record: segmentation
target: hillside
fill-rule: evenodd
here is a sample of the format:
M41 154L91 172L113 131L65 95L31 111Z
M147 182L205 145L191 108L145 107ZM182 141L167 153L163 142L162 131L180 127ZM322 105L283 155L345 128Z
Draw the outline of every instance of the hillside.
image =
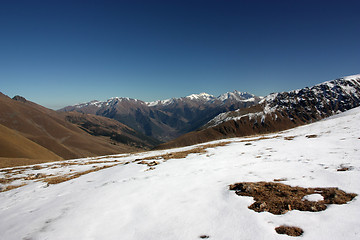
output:
M52 161L62 159L69 159L92 156L138 151L140 146L129 145L99 136L93 136L81 129L76 125L66 121L64 115L58 113L29 101L22 97L17 96L12 99L0 93L0 124L12 133L7 132L7 134L13 134L11 138L3 136L3 145L6 139L6 148L2 149L0 157L26 158L44 160ZM31 144L33 147L34 151L22 151L21 148ZM46 153L38 149L47 149ZM134 133L129 129L128 135ZM20 162L24 165L24 160ZM34 144L39 145L35 148ZM2 163L6 160L2 159ZM35 163L31 161L28 163Z
M102 136L106 137L114 143L126 144L126 145L142 149L151 149L161 143L157 140L140 133L121 123L115 120L108 118L91 114L87 114L75 112L65 112L60 115L63 115L67 121L77 125L83 130L94 136Z
M270 95L266 97L257 105L220 114L211 120L201 128L196 131L186 134L174 140L161 145L157 148L167 148L184 146L218 139L269 133L288 129L316 121L335 114L341 112L360 106L360 75L354 75L338 79L325 82L309 88L305 88L288 92L276 93Z
M236 138L176 149L83 159L11 169L0 169L0 215L0 230L2 238L9 240L16 239L119 239L155 240L180 239L291 239L285 235L279 235L289 229L301 235L300 239L308 240L329 239L358 239L360 226L358 219L360 210L359 196L360 192L360 152L359 137L360 108L356 108L317 122L275 134L244 138ZM260 198L266 196L265 201Z
M255 96L251 94L236 91L223 94L217 97L205 93L197 94L193 94L186 97L155 101L156 102L146 102L136 99L118 97L110 99L106 101L93 101L63 108L58 111L62 112L75 111L82 113L94 114L114 119L150 137L158 139L160 141L169 141L181 135L194 130L200 127L220 113L250 106L259 102L261 98Z
M10 166L15 166L19 164L24 165L28 160L31 164L49 161L50 160L62 160L62 158L45 148L26 138L15 131L8 128L0 124L0 168Z

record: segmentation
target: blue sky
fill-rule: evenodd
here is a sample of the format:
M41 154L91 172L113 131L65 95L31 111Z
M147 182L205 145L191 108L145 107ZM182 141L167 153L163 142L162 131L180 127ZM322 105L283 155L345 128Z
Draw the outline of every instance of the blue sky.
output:
M293 90L343 76L360 73L360 23L358 13L360 1L310 1L304 0L240 1L185 0L163 1L80 1L54 0L39 1L1 0L0 8L0 91L10 96L21 95L30 100L50 108L57 109L64 106L96 99L105 100L114 96L135 98L147 101L185 96L194 93L206 92L215 95L234 90L245 91L264 96L272 92Z

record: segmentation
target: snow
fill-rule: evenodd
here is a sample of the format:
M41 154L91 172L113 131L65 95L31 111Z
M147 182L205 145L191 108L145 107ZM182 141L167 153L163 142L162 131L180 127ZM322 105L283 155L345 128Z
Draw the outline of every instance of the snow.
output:
M218 97L218 99L222 101L227 101L225 100L231 99L239 101L255 101L255 95L245 92L240 92L236 90L233 92L228 92L223 94Z
M355 74L357 75L352 75L343 77L344 80L355 80L360 79L360 74Z
M360 203L357 198L345 205L329 205L325 211L313 212L290 211L283 215L274 215L267 212L257 213L247 208L254 200L250 197L242 197L227 189L230 184L246 181L273 181L280 178L283 184L305 187L337 187L347 192L360 194L360 129L358 124L360 120L360 108L356 108L315 123L279 133L261 136L228 139L211 143L229 142L229 145L207 148L207 153L193 153L182 159L156 159L161 163L151 170L145 165L132 162L136 159L172 152L189 150L198 146L175 149L105 157L97 160L111 161L118 160L119 164L113 167L90 173L69 181L48 186L43 181L29 181L26 186L0 193L0 238L9 240L16 239L155 239L200 239L200 235L207 235L211 239L290 239L290 237L277 234L273 228L283 225L297 226L305 230L301 239L360 239ZM47 163L45 168L38 170L29 170L37 173L52 174L62 171L78 171L92 166L83 165L52 169L52 164ZM336 171L341 166L352 166L350 171ZM68 162L88 162L96 158L74 160ZM319 196L307 195L308 200L320 200Z
M158 105L163 105L165 106L170 104L174 102L174 100L172 97L171 99L161 100L159 100L151 102L145 102L147 106L148 105L150 107L152 107Z
M320 194L312 194L304 196L302 200L313 201L320 201L324 200L323 196Z
M201 93L199 94L192 94L188 96L185 97L192 100L204 100L209 101L215 98L214 96L206 93Z

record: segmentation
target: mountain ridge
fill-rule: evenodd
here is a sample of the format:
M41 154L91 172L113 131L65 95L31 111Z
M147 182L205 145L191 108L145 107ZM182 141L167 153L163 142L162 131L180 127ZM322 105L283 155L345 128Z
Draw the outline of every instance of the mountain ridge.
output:
M263 98L247 93L242 93L238 91L230 92L216 97L207 93L193 94L185 97L154 101L155 102L146 102L136 99L120 97L111 98L106 101L98 101L96 100L63 108L57 111L64 112L75 111L77 112L98 115L114 119L148 136L153 137L161 141L168 141L180 136L185 133L195 130L220 113L253 105L259 102Z
M170 148L184 146L225 138L267 133L285 130L301 125L313 122L350 109L355 107L360 106L360 75L353 75L321 83L314 86L287 92L275 93L269 95L264 98L256 105L250 107L222 113L218 115L196 131L190 132L171 141L158 146L158 148Z

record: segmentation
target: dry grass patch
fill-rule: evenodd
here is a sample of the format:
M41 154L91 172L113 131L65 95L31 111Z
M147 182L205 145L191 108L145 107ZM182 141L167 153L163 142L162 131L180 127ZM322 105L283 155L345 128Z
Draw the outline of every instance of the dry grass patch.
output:
M287 181L287 178L281 178L277 179L273 179L274 183L275 182Z
M292 140L297 136L286 136L288 137L284 137L284 140L288 140L288 141Z
M307 135L304 137L309 138L316 138L319 136L315 134L311 134L313 135Z
M150 167L155 166L161 163L157 161L150 161L152 162L145 161L141 161L137 163L140 164L145 164Z
M0 192L3 192L18 188L27 185L25 184L21 184L19 185L11 185L4 188L0 188Z
M289 211L294 210L317 212L318 211L322 211L326 209L328 204L345 204L358 195L354 193L347 193L337 188L311 188L293 187L281 183L265 182L242 182L230 185L229 189L234 190L237 195L242 196L249 196L253 197L255 201L249 208L257 212L262 212L266 211L277 215L284 214ZM306 196L312 194L321 194L324 200L316 201L310 201L302 199Z
M301 228L292 226L288 226L282 225L283 226L276 227L275 230L278 234L285 234L291 236L300 236L302 235L304 231Z
M136 162L144 160L162 159L166 160L173 159L178 159L185 158L190 154L206 153L207 152L206 149L208 148L212 148L221 146L225 146L229 144L231 142L221 142L219 143L202 145L192 149L183 151L168 153L165 154L148 157L137 159L133 161Z
M86 171L80 172L74 173L76 174L71 174L60 176L53 177L49 178L45 178L43 181L49 184L56 184L71 180L79 177L86 174L104 169L112 167L119 164L112 164L114 165L110 165L99 167L94 168Z

